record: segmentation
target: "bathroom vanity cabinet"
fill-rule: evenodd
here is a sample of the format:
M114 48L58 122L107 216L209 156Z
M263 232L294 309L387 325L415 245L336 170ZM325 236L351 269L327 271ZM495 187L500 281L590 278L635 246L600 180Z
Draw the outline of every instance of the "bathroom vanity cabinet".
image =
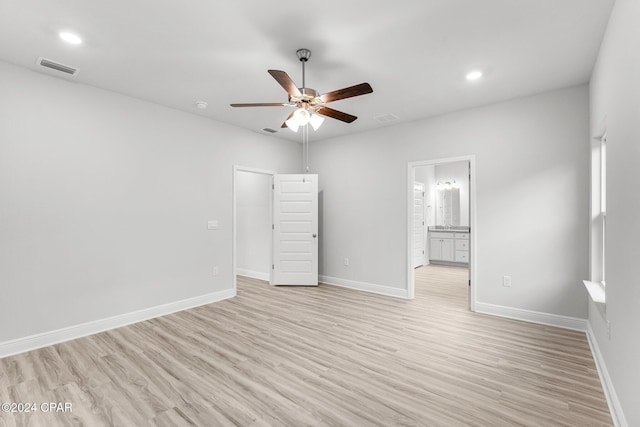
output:
M430 262L439 263L437 262L450 263L468 264L469 260L469 244L470 240L468 231L454 230L443 230L433 231L429 230L429 256Z

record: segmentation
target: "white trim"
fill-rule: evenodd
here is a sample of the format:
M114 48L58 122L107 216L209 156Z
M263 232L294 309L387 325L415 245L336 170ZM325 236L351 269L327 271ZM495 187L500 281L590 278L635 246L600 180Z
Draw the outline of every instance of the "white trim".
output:
M9 356L68 341L158 317L231 298L236 296L235 288L225 290L149 308L133 312L68 327L0 343L0 358Z
M619 427L628 427L628 424L624 415L620 401L619 401L605 363L599 348L594 332L590 323L588 323L587 336L591 350L602 385L611 415L614 426Z
M471 176L470 181L469 194L470 202L469 206L470 212L469 223L471 234L470 238L469 259L469 278L471 282L470 297L469 306L471 311L477 311L476 304L477 266L477 255L476 245L477 227L476 220L477 214L476 201L477 197L476 180L476 155L464 155L466 156L453 157L422 161L409 162L407 170L407 201L406 205L407 213L406 233L407 255L407 275L406 292L408 300L415 298L415 274L412 264L412 247L411 243L412 221L412 207L410 203L413 197L413 182L415 179L415 167L434 165L464 161L469 162Z
M485 303L476 302L476 312L486 314L533 323L559 327L561 328L586 332L588 324L588 321L585 319L534 311Z
M233 167L234 171L238 171L247 172L266 175L273 175L277 174L277 172L269 170L257 168L241 166L239 165L234 165Z
M387 286L368 283L320 275L319 280L320 284L330 285L377 294L399 298L408 299L407 293L407 289L396 288Z
M270 279L270 275L269 273L261 272L250 270L238 268L236 268L236 274L238 275L260 280L269 281Z
M236 192L237 172L246 172L266 175L275 176L278 172L273 171L250 167L241 166L237 165L233 165L232 190L232 266L233 276L232 280L234 293L237 291L237 253L236 255L237 247L237 196ZM272 284L271 271L267 280ZM272 251L273 244L271 242L270 247L270 251ZM272 253L269 257L273 260ZM272 206L270 210L272 213Z
M603 282L592 282L594 281L582 280L593 302L595 303L606 304L606 296L605 287Z

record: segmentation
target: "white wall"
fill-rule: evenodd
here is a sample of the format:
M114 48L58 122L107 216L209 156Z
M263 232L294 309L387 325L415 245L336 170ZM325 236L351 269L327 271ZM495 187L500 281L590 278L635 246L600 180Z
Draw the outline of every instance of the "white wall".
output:
M233 164L276 170L284 173L299 172L299 145L113 93L47 76L0 62L0 328L0 343L19 338L232 288L232 186ZM207 220L220 220L220 230L207 231ZM220 276L212 276L214 265L219 266Z
M605 317L592 303L589 308L589 321L623 412L622 421L626 416L627 426L640 426L640 262L640 224L638 217L640 202L637 186L640 181L640 92L640 49L640 3L636 0L616 0L590 84L591 106L591 136L599 136L605 129L607 133L607 173L606 316L611 326L611 338L607 337Z
M374 131L311 144L312 172L319 173L323 200L324 243L322 249L321 275L397 289L407 285L406 179L408 162L476 154L477 163L477 228L474 232L477 242L477 300L486 303L584 319L587 315L587 299L580 280L587 273L588 219L588 182L589 148L585 143L588 139L588 91L585 85L429 119L384 128ZM502 286L502 275L512 275L513 287L507 288ZM343 257L350 257L350 266L343 266Z
M237 273L243 275L268 281L272 262L271 256L272 210L271 206L272 188L272 176L266 174L238 171L236 175L236 214L237 226L236 235Z

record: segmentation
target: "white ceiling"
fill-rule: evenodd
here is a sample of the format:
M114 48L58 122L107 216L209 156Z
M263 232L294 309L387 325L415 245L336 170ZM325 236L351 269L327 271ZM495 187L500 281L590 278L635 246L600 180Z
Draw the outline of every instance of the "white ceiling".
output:
M267 72L268 68L284 70L301 86L301 66L294 52L303 46L313 51L306 69L306 84L322 93L364 82L371 83L375 93L334 102L331 107L360 117L350 125L329 118L317 132L311 132L312 141L390 125L381 123L374 117L391 113L399 117L393 124L588 82L614 0L401 0L394 2L279 0L119 0L99 1L77 0L3 0L0 4L0 59L53 75L35 64L40 56L81 69L77 77L62 77L261 132L266 126L280 131L274 135L300 141L300 135L279 127L290 111L286 108L230 108L229 103L260 102L287 102L287 94ZM74 47L57 38L59 30L75 30L85 42ZM486 76L478 82L466 82L465 72L477 68L484 70ZM202 100L209 103L207 110L197 110L194 102Z

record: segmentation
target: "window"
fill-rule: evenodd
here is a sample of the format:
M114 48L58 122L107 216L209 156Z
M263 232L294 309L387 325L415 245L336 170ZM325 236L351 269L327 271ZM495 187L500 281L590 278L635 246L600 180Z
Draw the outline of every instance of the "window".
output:
M592 146L591 195L591 215L590 238L590 279L583 281L593 301L599 303L606 303L606 176L607 140L605 133L601 137L597 138Z
M600 186L600 206L599 213L601 232L601 247L599 248L600 255L601 269L600 280L603 286L605 286L606 258L606 181L606 134L600 138L600 172L599 176Z

